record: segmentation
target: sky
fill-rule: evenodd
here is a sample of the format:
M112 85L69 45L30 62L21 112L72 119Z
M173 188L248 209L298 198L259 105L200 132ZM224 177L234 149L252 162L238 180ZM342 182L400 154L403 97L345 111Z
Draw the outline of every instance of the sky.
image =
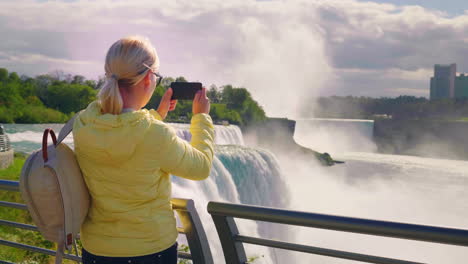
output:
M464 11L468 9L468 1L464 0L407 0L381 0L375 2L382 3L389 3L397 5L418 5L429 9L438 10L446 13L451 16L460 15L464 13ZM365 0L360 2L366 2Z
M295 117L311 104L316 96L347 95L375 97L409 95L429 97L429 80L433 73L433 64L457 63L458 72L468 72L468 63L465 59L468 49L468 1L400 0L361 1L355 0L280 0L266 1L244 0L187 0L171 1L149 0L119 1L104 0L46 1L24 0L0 0L0 67L30 76L49 73L60 70L94 79L104 74L104 60L106 52L113 42L127 35L142 35L148 37L157 49L161 62L160 73L165 76L184 76L191 81L202 81L205 86L230 84L247 88L270 116Z

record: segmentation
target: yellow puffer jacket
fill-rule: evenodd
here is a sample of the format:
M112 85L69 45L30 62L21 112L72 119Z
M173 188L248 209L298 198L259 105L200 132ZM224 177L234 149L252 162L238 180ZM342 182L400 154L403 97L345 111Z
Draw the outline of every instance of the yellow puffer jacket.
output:
M174 129L161 121L160 115L154 110L143 109L118 115L102 114L98 102L93 102L79 114L74 123L73 130L76 156L92 198L91 206L86 219L81 229L81 238L84 248L92 254L104 256L119 257L138 256L152 254L166 249L174 244L178 235L174 214L170 203L171 195L171 183L170 174L193 180L203 180L209 176L214 152L214 128L210 116L206 114L193 115L190 128L192 139L190 144L177 136Z

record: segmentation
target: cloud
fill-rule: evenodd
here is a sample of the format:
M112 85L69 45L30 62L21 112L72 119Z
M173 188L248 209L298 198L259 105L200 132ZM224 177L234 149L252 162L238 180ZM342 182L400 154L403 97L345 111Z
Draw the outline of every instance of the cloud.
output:
M390 97L396 97L402 95L408 95L429 97L429 77L432 73L432 69L420 69L416 71L409 71L393 68L388 70L374 69L335 69L333 78L330 83L326 83L322 90L321 95L329 96L334 95L345 95L379 97L385 96Z
M26 1L0 1L0 35L9 37L0 42L0 66L31 75L59 69L95 78L103 73L103 62L106 51L114 41L125 35L138 34L148 36L156 46L161 59L161 72L167 76L185 76L190 80L198 80L208 84L230 84L247 87L264 107L269 115L294 117L301 107L310 104L309 98L321 94L349 94L373 96L394 96L404 93L415 95L427 95L428 81L434 63L458 62L460 72L468 70L468 62L459 60L468 52L465 47L468 36L468 14L448 18L444 13L415 6L399 6L349 0L323 1L290 0L286 1L223 1L205 0L157 1L149 0L127 1L108 1L40 2Z
M436 63L451 61L456 62L464 69L468 69L468 62L460 61L460 56L468 51L464 39L467 35L468 16L464 15L453 18L445 17L444 13L426 9L416 6L397 7L392 5L359 3L351 1L345 1L340 4L324 5L317 8L321 18L321 25L327 33L327 49L334 67L343 68L387 69L398 68L405 70L416 70L429 67Z

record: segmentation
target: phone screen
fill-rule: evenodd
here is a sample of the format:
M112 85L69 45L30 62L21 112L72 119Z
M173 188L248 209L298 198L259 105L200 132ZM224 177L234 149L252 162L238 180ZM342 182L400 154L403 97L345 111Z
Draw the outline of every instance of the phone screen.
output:
M172 88L173 92L171 99L172 100L193 100L197 92L202 89L202 84L198 82L172 82L170 86Z

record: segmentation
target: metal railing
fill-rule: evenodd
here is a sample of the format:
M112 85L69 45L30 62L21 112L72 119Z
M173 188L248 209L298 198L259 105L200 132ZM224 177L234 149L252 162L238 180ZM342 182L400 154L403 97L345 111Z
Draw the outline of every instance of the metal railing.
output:
M372 263L389 264L419 264L419 262L408 261L396 259L304 245L275 240L240 235L234 220L236 218L267 222L363 234L413 240L468 247L468 230L382 221L329 215L236 204L209 202L208 211L212 217L221 242L226 264L244 264L248 262L243 245L244 243L338 258ZM191 253L179 252L179 258L190 259L195 264L214 264L205 232L192 200L178 199L172 199L173 208L181 221L182 227L178 228L179 233L186 235ZM0 245L8 246L55 256L55 251L0 239ZM36 226L4 220L0 220L0 224L28 230L38 231ZM18 182L0 180L0 190L13 191L18 191ZM23 210L27 210L26 205L10 202L0 201L0 206ZM68 254L63 258L80 261L80 257ZM7 263L1 259L0 263Z
M178 253L179 258L191 260L195 264L214 264L209 244L204 229L194 205L193 200L181 199L175 198L171 200L173 209L179 217L182 227L178 227L178 232L181 234L185 234L190 251L190 253L182 252ZM56 251L0 239L0 245L7 246L40 253L55 256ZM31 225L3 220L0 219L0 225L9 226L17 228L35 231L38 231L37 227ZM0 180L0 190L19 192L19 183L15 181ZM23 210L27 210L26 205L22 204L4 201L0 201L0 206ZM65 254L63 258L76 261L81 261L81 258L77 256L69 254ZM0 260L0 263L9 263L4 261Z
M10 150L11 150L11 145L9 139L7 135L0 135L0 152L6 152Z
M252 244L300 252L371 263L392 264L415 264L419 262L408 261L356 253L322 248L267 239L246 236L239 234L234 218L237 218L283 224L349 232L371 235L414 240L461 246L468 246L468 230L439 227L381 221L329 215L285 210L255 206L210 202L207 209L214 221L221 243L227 264L241 264L248 263L244 248L243 243Z

